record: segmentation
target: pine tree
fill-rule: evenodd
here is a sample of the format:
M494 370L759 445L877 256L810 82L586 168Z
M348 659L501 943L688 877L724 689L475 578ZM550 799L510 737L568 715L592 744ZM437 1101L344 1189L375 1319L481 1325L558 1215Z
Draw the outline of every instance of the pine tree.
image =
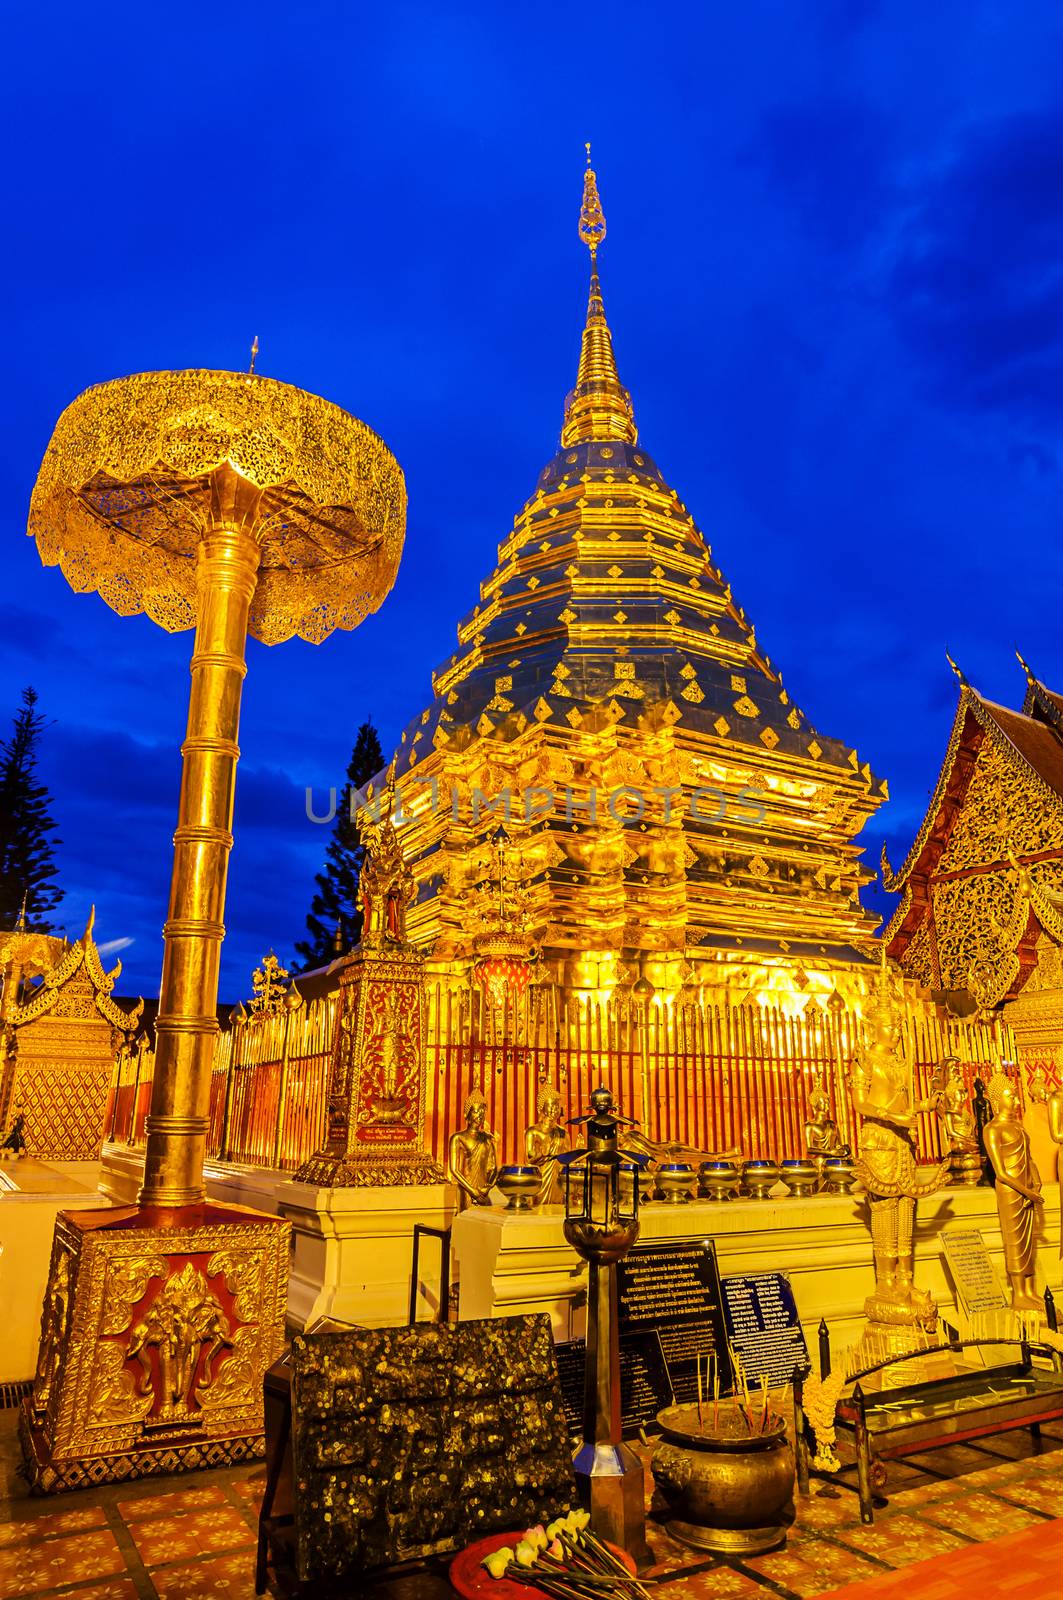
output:
M375 727L368 719L360 726L347 772L347 780L338 803L332 836L327 847L324 871L316 875L317 887L306 922L308 938L296 944L297 955L302 959L304 971L328 964L336 956L337 936L342 951L348 951L360 938L362 919L358 896L358 886L364 850L356 820L352 818L350 801L353 790L361 790L384 766L383 753Z
M37 709L38 696L32 686L23 690L21 709L15 714L11 738L0 742L0 929L14 927L25 901L27 926L46 932L53 931L48 915L63 899L63 891L52 882L58 870L54 862L55 846L62 841L52 838L56 825L51 816L49 789L36 778L39 739L47 721Z

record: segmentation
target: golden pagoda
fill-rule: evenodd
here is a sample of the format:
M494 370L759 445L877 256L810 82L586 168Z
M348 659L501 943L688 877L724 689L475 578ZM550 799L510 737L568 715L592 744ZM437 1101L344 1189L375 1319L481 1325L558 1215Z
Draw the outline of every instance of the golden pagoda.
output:
M552 975L565 991L602 992L647 979L659 993L743 994L754 989L829 991L862 960L877 921L860 906L859 890L870 878L853 839L888 791L849 745L819 734L790 696L686 506L639 440L631 396L620 380L597 267L606 228L589 149L578 233L590 252L590 291L575 386L566 398L560 445L502 543L477 605L458 625L458 648L433 676L434 699L404 731L396 765L406 854L419 883L408 917L409 936L463 971L489 893L493 834L502 823L515 844L532 932Z

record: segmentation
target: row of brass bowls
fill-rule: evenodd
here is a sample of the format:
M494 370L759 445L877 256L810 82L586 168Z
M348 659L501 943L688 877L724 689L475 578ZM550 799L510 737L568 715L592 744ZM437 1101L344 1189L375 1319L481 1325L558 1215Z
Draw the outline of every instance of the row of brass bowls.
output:
M821 1183L821 1167L814 1161L803 1159L788 1159L779 1164L763 1158L744 1162L741 1166L729 1159L703 1162L696 1171L686 1162L661 1163L655 1171L657 1194L667 1204L689 1203L696 1181L698 1197L719 1201L731 1200L744 1191L747 1198L766 1200L781 1180L791 1195L801 1197L813 1194ZM533 1165L508 1165L501 1168L496 1181L510 1209L529 1209L535 1202L543 1184L540 1169ZM822 1178L829 1193L847 1193L854 1182L853 1163L850 1159L830 1158L822 1166Z

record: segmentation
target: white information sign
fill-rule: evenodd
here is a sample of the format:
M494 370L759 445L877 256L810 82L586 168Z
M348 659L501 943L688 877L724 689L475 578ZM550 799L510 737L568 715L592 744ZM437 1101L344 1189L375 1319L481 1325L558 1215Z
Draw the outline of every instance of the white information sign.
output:
M1003 1286L990 1258L979 1229L946 1229L942 1235L943 1247L961 1309L970 1317L1008 1307L1009 1303Z

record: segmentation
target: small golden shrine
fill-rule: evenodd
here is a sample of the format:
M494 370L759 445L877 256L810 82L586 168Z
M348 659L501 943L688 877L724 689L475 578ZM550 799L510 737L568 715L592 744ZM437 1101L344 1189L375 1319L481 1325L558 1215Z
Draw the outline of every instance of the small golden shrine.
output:
M498 549L498 564L481 586L480 601L458 626L458 648L433 676L434 699L403 732L397 766L405 847L419 886L408 916L411 937L446 962L471 958L469 932L483 918L495 829L504 824L522 864L531 935L542 947L547 972L567 990L606 992L647 979L661 993L733 994L753 987L833 991L840 974L863 962L877 921L860 906L859 890L870 878L854 838L888 792L850 745L819 733L790 695L689 511L639 439L630 395L618 374L596 259L606 229L594 171L587 165L579 232L591 255L590 290L576 382L566 401L560 446Z
M363 915L362 943L339 967L339 997L328 1100L326 1145L295 1171L294 1180L326 1188L439 1183L444 1176L425 1144L427 1015L424 956L406 939L406 911L417 887L403 857L392 815L395 791L386 788L379 820L362 822L366 851L359 886Z
M43 1159L92 1160L99 1156L105 1131L105 1112L117 1050L132 1038L139 1024L143 1002L126 1012L110 998L122 964L105 973L93 935L94 911L81 938L71 946L59 938L20 927L0 936L0 1036L3 1040L0 1119L5 1125L16 1115L24 1116L23 1134L29 1155Z
M939 777L924 819L903 865L895 873L883 855L884 884L902 897L883 939L902 970L956 1010L989 1016L1002 1007L1025 1064L1063 1067L1063 792L1063 696L1050 691L1022 661L1028 685L1020 712L985 700L960 673L960 699Z

